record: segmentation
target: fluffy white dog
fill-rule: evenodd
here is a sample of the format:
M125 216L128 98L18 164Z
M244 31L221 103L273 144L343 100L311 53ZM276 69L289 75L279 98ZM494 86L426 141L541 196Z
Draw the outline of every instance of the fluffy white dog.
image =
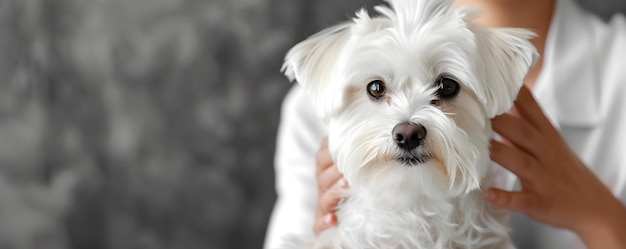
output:
M382 15L371 18L365 10L360 10L352 21L329 28L298 44L288 52L283 69L287 76L303 85L311 95L319 114L328 124L329 150L336 164L351 186L337 210L338 226L325 231L313 240L301 239L285 247L291 248L339 248L350 249L373 248L514 248L507 234L506 214L484 202L481 190L493 185L492 164L489 159L490 119L510 109L525 76L537 57L536 50L528 40L534 34L526 30L481 27L471 23L474 12L467 8L455 8L449 0L387 0L389 6L384 5L374 8Z

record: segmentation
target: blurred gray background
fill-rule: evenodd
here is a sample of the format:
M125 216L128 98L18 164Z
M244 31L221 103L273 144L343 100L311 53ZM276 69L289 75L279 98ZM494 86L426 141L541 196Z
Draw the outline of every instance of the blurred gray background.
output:
M290 85L279 72L283 56L289 47L324 27L346 19L358 8L378 3L372 0L69 0L0 0L0 249L188 249L261 248L268 219L275 197L272 161L280 104ZM616 12L626 11L626 0L581 0L582 4L605 18Z

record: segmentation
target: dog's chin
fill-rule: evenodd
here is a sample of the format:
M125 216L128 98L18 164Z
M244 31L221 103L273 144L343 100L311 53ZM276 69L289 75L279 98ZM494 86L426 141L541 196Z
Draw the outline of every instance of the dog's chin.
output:
M401 155L396 158L396 162L397 160L401 165L410 167L422 165L428 162L431 158L430 154L425 153L421 153L419 154L411 154Z

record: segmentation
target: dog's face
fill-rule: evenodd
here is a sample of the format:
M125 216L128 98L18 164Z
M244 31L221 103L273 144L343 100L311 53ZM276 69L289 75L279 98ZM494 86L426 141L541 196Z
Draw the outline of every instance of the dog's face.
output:
M361 10L353 21L330 28L298 44L289 52L283 69L288 77L296 80L309 91L320 116L329 123L329 148L337 166L353 187L377 194L393 191L394 195L405 193L409 196L425 195L436 198L447 198L478 188L481 180L486 173L489 160L488 144L490 132L489 119L506 111L510 108L528 70L535 60L536 50L527 40L532 34L528 31L513 29L488 29L469 23L470 13L468 9L455 9L450 2L443 0L389 0L390 7L379 6L375 9L383 16L371 17Z

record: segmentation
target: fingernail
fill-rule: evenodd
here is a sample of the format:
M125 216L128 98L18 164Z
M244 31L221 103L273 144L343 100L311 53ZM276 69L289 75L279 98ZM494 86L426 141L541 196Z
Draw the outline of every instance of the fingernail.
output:
M348 182L344 179L346 178L341 178L339 181L339 187L343 188L347 188L348 186Z
M334 225L334 215L332 214L328 214L324 216L324 221L327 225L331 226Z
M493 191L490 190L486 192L484 196L486 200L491 201L495 201L497 197L497 194Z

